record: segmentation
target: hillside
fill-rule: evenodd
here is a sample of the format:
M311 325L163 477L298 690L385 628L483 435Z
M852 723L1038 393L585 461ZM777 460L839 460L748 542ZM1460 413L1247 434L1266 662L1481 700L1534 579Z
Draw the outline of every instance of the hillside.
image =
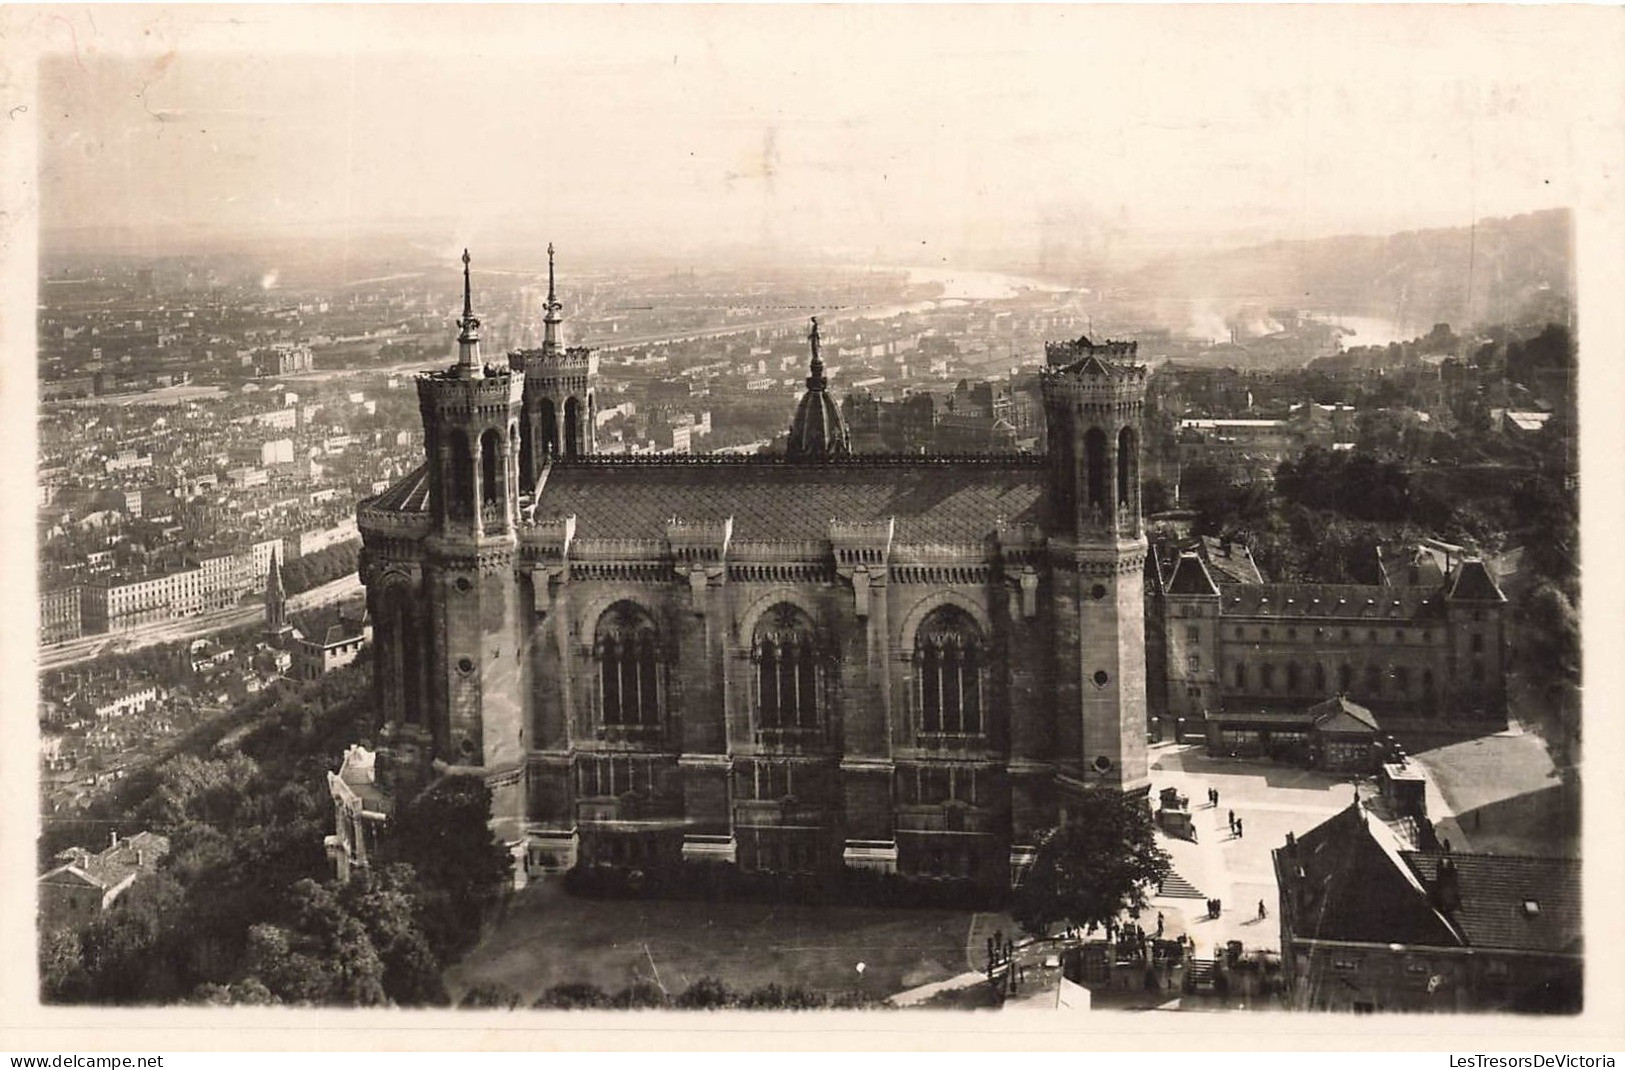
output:
M1284 307L1390 319L1422 331L1434 323L1512 322L1522 318L1531 304L1567 303L1572 287L1572 213L1559 209L1500 219L1481 220L1476 227L1417 230L1385 236L1349 236L1291 241L1155 262L1122 276L1117 283L1133 297L1214 302L1221 307Z

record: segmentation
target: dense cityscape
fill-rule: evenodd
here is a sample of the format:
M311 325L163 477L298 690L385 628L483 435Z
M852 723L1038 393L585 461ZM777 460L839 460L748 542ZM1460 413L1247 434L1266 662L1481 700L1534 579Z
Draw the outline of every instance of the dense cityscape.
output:
M8 91L3 218L38 223L26 279L34 437L33 676L36 780L14 778L37 827L12 838L33 867L35 953L17 971L43 1021L122 1025L131 1007L268 1024L386 1008L426 1051L437 1022L490 1043L554 1048L703 1010L798 1011L804 1029L1062 1037L1350 1035L1352 1045L1473 1037L1493 1017L1564 1046L1609 1034L1604 889L1619 863L1581 824L1583 748L1602 749L1580 620L1609 599L1581 588L1581 408L1596 461L1595 371L1610 360L1587 258L1613 157L1599 111L1613 83L1583 62L1607 35L1589 9L1151 6L295 8L6 13L51 44ZM223 1046L263 1034L209 1029Z
M1356 696L1383 719L1371 743L1390 757L1508 729L1539 739L1555 771L1573 770L1578 746L1573 345L1562 277L1532 277L1514 316L1465 330L1443 323L1371 342L1323 311L1241 306L1212 338L1196 324L1135 317L1136 295L1004 276L825 269L766 280L721 272L564 276L567 337L592 345L597 378L592 420L597 453L648 456L781 454L806 360L805 317L820 317L825 367L855 453L928 456L1043 454L1047 447L1040 382L1045 340L1094 334L1132 340L1147 367L1141 502L1153 551L1146 599L1149 738L1155 745L1205 743L1208 753L1304 760L1307 736L1266 711L1329 693ZM297 282L271 269L226 260L54 264L42 287L39 499L42 789L44 889L71 855L107 889L99 909L45 906L54 923L98 926L131 878L156 871L187 823L138 822L174 776L213 778L195 765L239 762L285 730L289 711L343 709L366 695L373 624L355 572L361 547L355 508L409 474L424 448L413 381L449 358L446 271L383 261L369 279ZM1289 661L1248 681L1240 659L1263 649L1252 640L1206 663L1170 620L1192 588L1181 558L1201 561L1202 589L1243 592L1273 583L1400 592L1453 578L1465 560L1480 561L1509 610L1487 703L1454 710L1436 694L1431 662L1343 669L1336 686ZM480 274L479 307L492 348L518 351L539 341L551 299L546 267ZM1496 842L1577 851L1570 788L1495 832ZM87 849L110 828L127 830L98 856ZM1548 219L1521 221L1530 241L1544 240ZM1259 976L1247 991L1263 1006L1275 990Z

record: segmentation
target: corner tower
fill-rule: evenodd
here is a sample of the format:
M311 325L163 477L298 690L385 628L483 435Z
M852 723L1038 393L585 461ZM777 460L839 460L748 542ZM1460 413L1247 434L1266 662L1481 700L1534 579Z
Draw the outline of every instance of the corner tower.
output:
M1074 342L1048 343L1041 384L1048 434L1047 527L1053 587L1057 779L1063 814L1068 796L1093 787L1142 792L1148 788L1146 668L1143 594L1146 551L1140 504L1140 431L1148 376L1132 341L1095 344L1084 336Z
M493 815L520 814L524 739L522 664L517 637L520 625L513 573L519 493L518 457L524 373L506 366L481 364L479 322L473 313L468 252L464 250L464 307L458 323L458 362L446 370L420 375L417 385L426 443L429 516L423 545L421 598L427 619L426 709L433 754L449 765L482 771L494 791Z
M525 376L519 459L519 482L523 493L532 494L544 468L554 460L567 460L595 452L597 356L588 347L563 347L559 338L562 306L557 297L553 245L547 248L549 288L544 308L544 336L541 348L515 351L509 355L510 365Z

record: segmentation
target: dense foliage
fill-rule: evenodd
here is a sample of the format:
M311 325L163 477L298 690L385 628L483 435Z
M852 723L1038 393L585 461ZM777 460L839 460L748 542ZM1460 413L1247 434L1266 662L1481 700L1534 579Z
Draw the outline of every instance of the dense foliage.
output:
M1041 935L1053 924L1066 923L1087 927L1102 926L1125 911L1137 912L1147 906L1147 887L1157 885L1171 873L1169 857L1157 844L1152 818L1145 799L1112 791L1093 790L1067 806L1066 824L1040 834L1036 858L1014 895L1010 914L1028 932Z
M288 595L301 593L355 572L359 566L360 540L351 540L291 559L281 565L284 588Z
M78 930L42 933L40 963L43 998L48 1002L161 1003L189 1000L206 1003L431 1004L447 1002L439 980L443 964L472 944L494 889L507 874L508 856L486 827L489 797L480 781L452 777L402 807L402 820L386 826L376 865L343 886L331 881L322 841L333 825L325 778L348 744L365 737L370 662L365 660L267 701L256 711L252 725L218 744L206 736L157 767L123 800L139 825L170 837L172 852L157 875L140 880L111 911Z

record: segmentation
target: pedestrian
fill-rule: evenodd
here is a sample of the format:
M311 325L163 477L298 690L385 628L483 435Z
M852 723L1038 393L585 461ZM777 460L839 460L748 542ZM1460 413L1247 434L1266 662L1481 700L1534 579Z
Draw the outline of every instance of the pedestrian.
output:
M1265 920L1267 916L1267 911L1264 900L1260 899L1258 905L1258 920Z
M1233 833L1236 825L1236 817L1233 810L1228 810L1228 823Z
M1219 804L1220 800L1220 795L1216 787L1212 792L1213 804L1216 808Z
M1162 938L1164 934L1164 915L1159 911L1156 916L1156 925L1157 923L1156 934L1157 938Z
M1235 824L1235 835L1238 839L1243 837L1243 824L1242 819L1238 818Z

